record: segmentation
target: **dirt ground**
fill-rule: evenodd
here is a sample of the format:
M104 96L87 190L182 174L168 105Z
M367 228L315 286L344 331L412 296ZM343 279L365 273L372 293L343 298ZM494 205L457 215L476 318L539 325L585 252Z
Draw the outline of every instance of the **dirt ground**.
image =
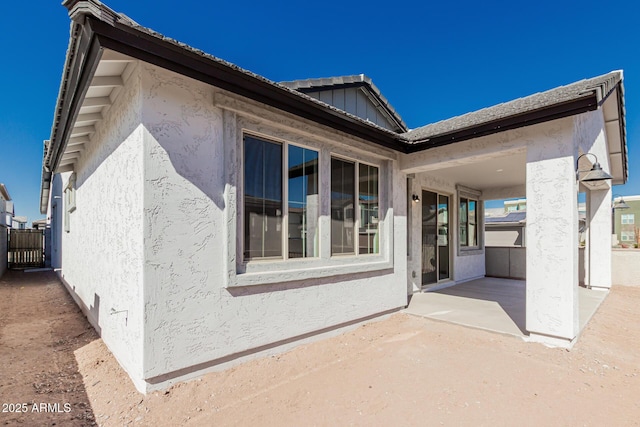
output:
M336 337L300 346L284 354L259 359L145 396L140 395L52 273L9 273L0 280L0 404L27 403L27 413L0 412L0 425L92 425L118 426L125 425L418 425L619 426L640 425L640 287L615 287L571 351L524 342L515 338L398 313L382 321L373 322ZM32 412L33 403L58 403L60 412ZM64 403L71 405L66 413Z

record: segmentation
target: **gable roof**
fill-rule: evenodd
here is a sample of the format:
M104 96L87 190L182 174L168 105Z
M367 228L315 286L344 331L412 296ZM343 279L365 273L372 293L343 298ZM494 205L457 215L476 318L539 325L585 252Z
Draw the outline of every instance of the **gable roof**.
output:
M97 0L66 0L62 3L68 10L72 21L69 44L50 138L44 145L41 193L41 212L46 213L52 172L57 171L73 130L82 104L104 51L110 50L169 70L345 133L402 153L410 153L503 131L598 109L610 94L617 90L621 146L625 147L620 155L625 182L627 176L626 137L624 126L624 114L622 72L616 72L548 91L402 133L391 131L305 94L284 84L277 83L140 25L123 14L117 13ZM311 79L306 81L293 82L293 86L320 85L323 79ZM374 95L380 91L362 76L361 83L368 86ZM381 104L399 118L386 99L379 94ZM335 84L351 84L347 81L354 76L338 78Z
M369 77L363 74L353 75L324 78L306 79L280 82L280 84L306 94L321 91L359 87L363 89L376 108L383 113L390 123L394 124L397 132L407 132L408 128L400 116Z

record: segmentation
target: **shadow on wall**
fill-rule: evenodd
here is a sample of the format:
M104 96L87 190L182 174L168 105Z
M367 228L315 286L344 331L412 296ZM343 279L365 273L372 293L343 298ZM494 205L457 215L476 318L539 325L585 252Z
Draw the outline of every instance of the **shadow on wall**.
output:
M146 182L158 187L162 186L166 188L157 188L158 192L165 190L170 194L178 194L185 198L197 198L199 195L187 186L181 188L180 181L168 179L174 172L179 175L195 187L222 211L226 208L223 194L226 183L221 168L216 167L216 159L220 159L223 155L223 149L222 142L214 139L212 130L207 131L205 135L198 138L190 135L167 128L168 123L157 123L149 126L148 131L155 141L147 154L158 159L153 163L163 166L154 168L155 176L145 176ZM169 159L173 170L169 169L163 161L165 157ZM186 127L190 125L187 123L182 124Z
M93 304L89 307L88 312L89 310L89 315L93 318L95 322L94 326L99 336L100 335L101 337L100 317L99 319L100 307L100 297L99 295L94 293L94 300Z
M393 277L394 272L393 267L385 270L368 272L343 274L323 278L309 279L274 284L226 288L228 293L235 297L266 293L272 293L329 284L345 283L351 280L361 280L369 278L377 278L385 276L389 276L390 281L395 280Z

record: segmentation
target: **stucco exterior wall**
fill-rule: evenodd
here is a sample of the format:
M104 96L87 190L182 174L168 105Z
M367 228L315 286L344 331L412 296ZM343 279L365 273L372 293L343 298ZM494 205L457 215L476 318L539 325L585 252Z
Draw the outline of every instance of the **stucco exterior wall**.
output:
M609 161L608 146L606 140L604 114L602 109L599 109L578 115L573 117L574 130L573 134L574 142L579 154L590 153L596 156L602 168L607 172L611 172ZM587 156L588 160L593 163L596 160L591 156Z
M450 251L451 261L450 265L451 281L462 282L485 276L485 261L483 249L466 253L460 253L458 242L458 207L459 202L458 193L455 182L448 181L425 172L416 174L412 180L412 186L409 193L418 195L422 198L421 191L426 190L449 196L450 210L449 226L450 230ZM410 289L409 293L420 290L421 284L421 271L422 201L412 202L410 214L411 231L409 235L409 252L407 274ZM482 208L478 218L480 222L478 226L479 240L483 241L484 228L482 224Z
M406 287L405 192L393 190L404 187L404 179L394 158L371 157L381 165L381 174L387 177L380 202L387 207L381 233L385 233L385 245L380 255L371 257L368 263L358 257L331 259L302 260L300 265L313 265L311 272L317 278L309 278L310 268L296 268L295 261L265 261L243 266L236 257L238 209L241 200L240 171L242 131L246 129L274 138L318 148L320 152L320 176L326 175L331 153L366 157L372 150L360 141L351 140L291 116L240 99L237 110L234 98L211 87L149 65L141 64L144 130L144 255L145 342L144 373L148 390L159 387L176 377L232 359L247 352L406 305ZM320 228L329 225L327 190L321 185ZM330 273L333 267L342 274Z
M127 79L120 95L106 113L103 121L96 126L96 131L76 166L76 210L68 214L69 224L63 228L66 209L64 191L70 176L69 172L56 178L52 192L56 223L52 232L54 245L61 239L61 258L54 252L51 259L55 267L61 267L60 274L74 297L84 307L88 317L114 355L134 381L142 377L143 319L142 287L143 241L142 215L143 211L143 142L144 130L141 125L141 90L139 72L135 70Z
M547 131L538 137L527 149L527 223L526 230L527 252L526 263L527 301L526 320L527 330L541 341L549 343L556 339L572 340L577 335L578 321L577 296L578 290L578 235L577 182L575 178L575 159L576 147L574 137L573 120L562 119L549 123Z

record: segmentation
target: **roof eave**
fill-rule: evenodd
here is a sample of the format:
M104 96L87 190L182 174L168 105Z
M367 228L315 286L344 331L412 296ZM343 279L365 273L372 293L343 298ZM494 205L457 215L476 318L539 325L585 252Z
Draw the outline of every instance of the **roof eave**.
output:
M626 127L626 118L624 102L624 91L623 80L620 80L616 87L618 98L618 105L619 123L621 139L622 151L621 149L623 171L622 182L621 184L626 184L628 180L629 167L628 162L627 142Z
M399 152L406 152L405 138L393 132L383 130L342 113L325 107L320 103L243 72L230 66L195 53L180 45L134 28L135 22L127 25L119 21L130 21L96 0L67 0L62 3L68 10L72 22L70 40L54 117L49 146L44 148L40 211L45 214L48 202L50 181L60 162L82 102L105 48L139 59L268 105Z
M0 183L0 193L5 201L11 201L11 198L9 193L5 185L6 184Z
M476 125L446 133L430 137L426 137L415 141L409 147L407 151L410 153L417 152L436 147L450 144L484 136L558 119L598 109L599 103L595 91L582 97L565 103L557 104L515 115L509 116L493 121L481 123Z

